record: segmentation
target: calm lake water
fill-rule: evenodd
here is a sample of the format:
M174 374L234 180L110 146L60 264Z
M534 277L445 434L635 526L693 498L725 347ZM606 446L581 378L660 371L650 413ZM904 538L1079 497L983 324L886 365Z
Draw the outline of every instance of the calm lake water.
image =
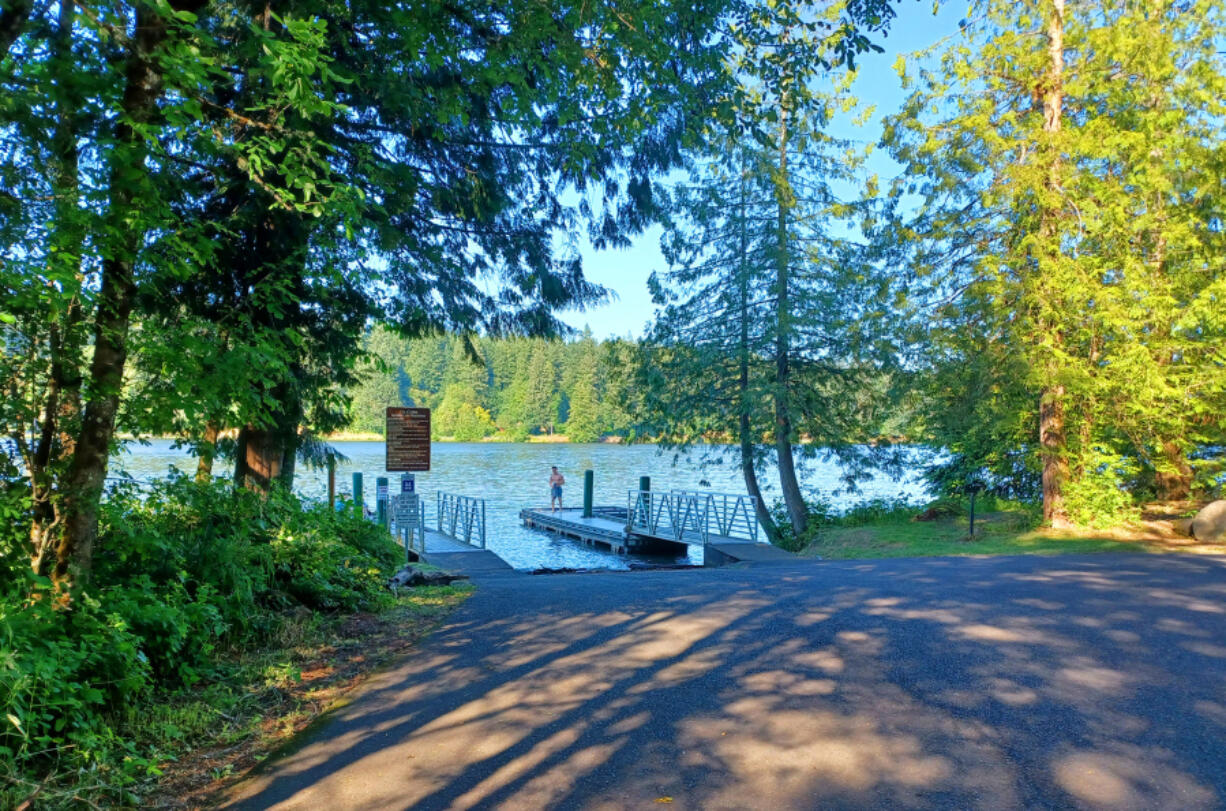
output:
M434 443L431 472L417 474L417 489L427 506L429 523L433 524L435 492L440 491L485 498L487 515L487 546L518 569L553 568L625 568L630 561L701 563L701 549L692 546L690 556L675 561L617 556L521 526L518 513L524 507L549 505L547 479L552 465L558 466L568 482L563 494L565 506L581 506L583 470L595 471L595 505L626 507L628 490L637 488L639 476L651 476L653 489L706 489L743 494L746 490L734 457L729 456L723 464L704 464L697 454L679 456L650 445L575 444ZM926 493L915 472L898 482L885 477L862 483L856 496L830 496L840 488L840 467L834 462L807 461L801 473L805 490L821 493L837 510L874 497L922 499ZM186 472L194 471L195 461L185 450L173 449L171 440L153 440L147 445L133 443L112 462L110 476L127 476L144 481L165 476L172 465ZM374 506L376 477L387 475L395 493L400 474L385 474L383 442L340 442L332 444L351 461L337 466L338 493L350 494L353 471L363 472L364 502ZM295 488L303 497L326 498L326 472L299 467ZM778 497L777 487L766 491L768 502Z

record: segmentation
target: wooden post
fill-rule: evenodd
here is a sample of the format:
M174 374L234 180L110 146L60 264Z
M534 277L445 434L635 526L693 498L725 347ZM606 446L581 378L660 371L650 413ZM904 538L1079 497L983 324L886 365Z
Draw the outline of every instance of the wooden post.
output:
M363 475L360 471L352 473L353 485L353 495L354 509L359 517L364 517L363 506Z
M591 518L593 513L594 473L591 469L584 471L583 500L583 511L582 516L585 518Z
M641 491L649 491L651 488L651 481L649 476L640 476L639 489Z
M328 493L328 503L330 511L335 509L336 483L336 461L334 457L329 456L327 461L328 475L327 485Z

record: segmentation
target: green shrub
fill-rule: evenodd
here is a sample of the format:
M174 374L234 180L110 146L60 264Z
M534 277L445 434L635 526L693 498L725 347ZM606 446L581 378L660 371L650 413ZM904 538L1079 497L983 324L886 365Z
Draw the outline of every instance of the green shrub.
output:
M120 712L153 690L176 690L222 673L217 650L256 646L273 637L288 609L372 610L392 602L383 584L403 554L386 530L353 513L305 503L285 491L264 496L217 482L200 485L179 475L142 492L128 486L110 494L102 509L93 573L88 592L77 592L68 608L56 607L49 585L28 572L21 533L0 537L0 549L10 589L0 592L0 700L7 709L0 721L0 767L0 804L39 788L29 775L69 774L88 780L90 796L131 804L123 789L151 766L152 753L139 753L131 741L130 716ZM9 523L28 528L28 511L19 488L0 494L0 516L16 510L19 519Z
M910 521L917 513L916 508L907 503L905 499L899 498L890 499L878 498L858 503L836 519L838 524L851 527L867 525L866 524Z
M788 551L797 552L802 551L814 541L821 527L829 525L834 519L834 514L828 502L820 498L811 498L806 502L807 514L806 532L798 536L792 528L785 504L781 501L775 502L771 508L771 514L779 533L776 545Z
M37 584L25 601L6 600L0 603L0 702L7 710L0 729L0 755L19 762L39 760L66 748L74 751L77 760L100 760L114 745L114 735L106 721L108 708L122 706L138 698L152 687L152 672L140 640L118 614L105 610L101 602L82 594L70 610L54 610L52 596L45 584Z
M156 484L147 495L132 491L114 494L103 506L94 576L95 584L123 588L136 583L163 601L182 605L188 601L226 596L213 602L230 632L241 638L268 630L257 607L276 607L280 602L272 591L269 544L278 526L300 509L293 497L274 493L265 500L252 492L222 483L197 484L181 476Z
M915 516L915 520L929 521L953 518L969 514L969 500L965 501L958 497L946 496L937 499L923 506ZM976 501L977 510L985 511L984 503L986 499L981 498Z
M0 590L20 580L29 565L26 552L30 526L31 508L30 487L24 479L0 481Z
M1138 475L1139 467L1135 460L1111 454L1100 448L1094 448L1081 463L1081 475L1071 476L1065 484L1064 491L1065 505L1071 521L1078 526L1101 529L1140 519L1140 510L1126 485Z
M142 575L129 585L109 588L100 593L100 600L112 611L123 619L130 630L140 641L141 650L147 659L156 681L163 686L191 685L201 677L200 669L207 666L218 643L226 637L231 625L225 619L227 600L208 584L199 585L191 595L182 582L174 582L157 588L149 577Z
M274 564L280 587L298 602L310 608L328 610L372 610L391 604L391 595L384 585L386 570L375 556L314 530L296 534L287 530L273 540Z

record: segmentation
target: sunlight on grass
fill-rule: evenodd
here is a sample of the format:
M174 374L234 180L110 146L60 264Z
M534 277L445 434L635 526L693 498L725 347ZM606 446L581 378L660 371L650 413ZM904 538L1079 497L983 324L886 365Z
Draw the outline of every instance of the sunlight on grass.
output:
M1167 547L1153 541L1142 539L1131 540L1109 537L1104 533L1081 534L1033 528L1031 518L1023 512L999 511L977 516L975 538L969 537L969 520L964 516L927 521L920 521L902 516L890 516L873 523L856 526L833 525L819 529L815 540L800 554L835 559L931 556L1033 554L1071 554L1122 551L1165 551Z

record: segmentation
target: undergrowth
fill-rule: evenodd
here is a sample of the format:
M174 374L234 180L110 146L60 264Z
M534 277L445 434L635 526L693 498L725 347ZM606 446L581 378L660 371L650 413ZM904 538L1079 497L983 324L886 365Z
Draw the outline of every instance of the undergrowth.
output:
M221 483L200 485L181 477L158 484L149 494L120 489L103 506L92 578L65 609L52 599L49 582L29 574L19 561L20 541L11 537L0 543L0 703L0 809L28 802L37 807L130 805L137 801L133 788L158 775L158 764L203 733L228 735L227 716L239 717L248 693L231 686L251 682L249 652L292 648L295 637L315 639L329 615L386 610L396 602L383 585L403 554L385 530L345 509L334 511L278 491L266 497ZM260 678L271 689L296 678L292 663L263 661ZM250 733L239 724L229 731L237 735Z

